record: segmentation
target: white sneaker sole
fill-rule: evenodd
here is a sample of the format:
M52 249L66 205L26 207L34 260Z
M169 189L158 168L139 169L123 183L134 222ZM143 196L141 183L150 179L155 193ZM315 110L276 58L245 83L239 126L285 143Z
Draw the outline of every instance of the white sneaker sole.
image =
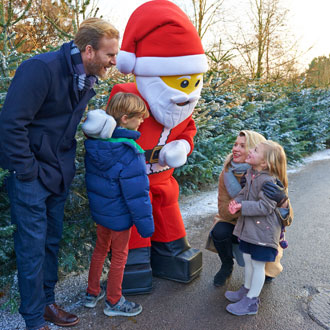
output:
M118 311L108 310L109 309L104 309L104 314L108 316L127 316L125 317L135 316L141 313L142 311L142 306L141 309L135 312L130 313Z
M90 308L94 308L100 300L104 298L105 294L105 291L102 291L101 295L98 297L92 302L88 302L84 303L84 307Z

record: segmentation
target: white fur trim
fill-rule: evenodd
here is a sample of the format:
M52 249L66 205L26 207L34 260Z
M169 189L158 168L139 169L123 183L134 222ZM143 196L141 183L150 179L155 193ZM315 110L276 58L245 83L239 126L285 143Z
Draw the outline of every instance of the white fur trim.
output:
M138 76L167 76L178 75L191 74L202 73L206 72L208 68L206 56L205 54L199 54L197 55L192 55L173 57L140 57L136 58L135 68L133 69L133 73ZM118 66L118 59L117 60L117 68ZM126 72L119 70L124 73Z
M128 52L122 50L118 53L116 66L119 71L125 74L127 74L133 72L136 62L136 57L134 53Z

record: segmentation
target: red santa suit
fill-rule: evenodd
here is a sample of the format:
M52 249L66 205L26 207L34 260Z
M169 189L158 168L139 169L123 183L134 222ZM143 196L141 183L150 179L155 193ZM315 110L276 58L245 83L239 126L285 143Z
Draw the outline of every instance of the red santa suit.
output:
M155 120L152 114L138 127L142 135L136 142L146 151L147 171L149 176L151 197L153 208L153 213L155 224L155 232L151 239L160 242L170 242L184 237L186 234L178 202L179 194L179 187L177 182L172 175L175 168L163 167L158 164L158 155L161 147L167 143L176 140L184 139L189 143L192 153L193 147L193 138L196 133L196 127L194 121L190 116L178 125L171 129L166 128ZM150 239L141 238L136 230L132 230L129 248L132 249L143 247L150 246ZM119 92L127 92L136 94L141 96L136 87L135 83L128 83L114 86L111 93L110 98L115 94Z
M141 293L150 292L152 275L183 282L189 282L199 274L202 268L202 256L199 250L191 248L188 242L178 202L179 194L179 185L172 175L175 167L182 166L193 149L193 138L196 133L196 127L191 115L200 96L202 85L202 73L207 71L207 60L197 31L185 13L175 4L166 0L154 0L145 3L136 9L131 16L126 26L120 51L117 57L117 69L124 74L133 73L135 77L135 83L120 84L113 87L110 97L119 92L129 92L139 95L146 103L151 114L140 126L141 137L136 142L145 150L155 226L155 232L151 240L141 238L133 226L129 246L130 250L125 270L123 285L123 293ZM108 126L101 123L101 130Z

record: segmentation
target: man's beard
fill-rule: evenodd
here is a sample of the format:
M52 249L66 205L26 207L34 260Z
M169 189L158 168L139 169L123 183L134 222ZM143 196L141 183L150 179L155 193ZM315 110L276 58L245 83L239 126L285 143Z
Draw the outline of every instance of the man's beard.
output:
M106 72L104 69L105 65L103 65L101 61L97 58L92 61L93 62L88 63L87 68L89 75L94 75L102 79L106 79L109 75L110 71L110 68L107 68Z
M141 95L148 103L152 114L159 123L170 129L178 125L191 115L200 97L202 85L196 90L189 95L176 89L172 88L165 84L163 80L159 77L147 77L135 76L136 80L137 88ZM188 102L187 104L179 106L178 104Z

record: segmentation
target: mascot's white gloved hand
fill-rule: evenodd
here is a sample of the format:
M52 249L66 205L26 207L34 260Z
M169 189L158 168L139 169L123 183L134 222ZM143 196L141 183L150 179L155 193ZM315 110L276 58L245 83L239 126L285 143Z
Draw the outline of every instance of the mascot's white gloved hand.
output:
M82 125L82 129L84 133L90 137L106 139L111 137L116 126L116 122L114 118L106 113L103 109L97 109L96 110L92 110L87 113L87 117L85 121Z
M189 153L191 149L190 145L186 140L182 139L178 140L177 140L170 142L163 147L160 152L158 161L161 166L166 166L166 165L170 167L175 168L179 167L185 164L187 160L187 156Z

